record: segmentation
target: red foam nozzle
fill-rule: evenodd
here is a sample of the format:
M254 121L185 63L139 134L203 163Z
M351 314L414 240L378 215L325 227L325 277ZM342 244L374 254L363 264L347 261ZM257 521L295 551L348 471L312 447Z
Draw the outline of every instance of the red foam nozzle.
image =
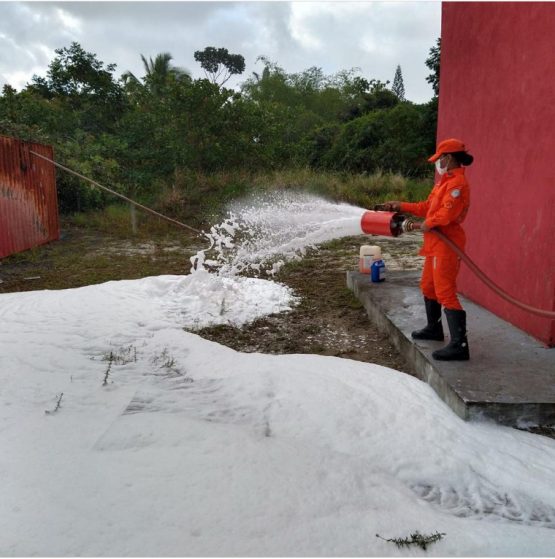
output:
M368 234L397 237L402 231L401 224L405 217L396 212L389 212L368 210L362 215L361 222L361 228L364 233Z

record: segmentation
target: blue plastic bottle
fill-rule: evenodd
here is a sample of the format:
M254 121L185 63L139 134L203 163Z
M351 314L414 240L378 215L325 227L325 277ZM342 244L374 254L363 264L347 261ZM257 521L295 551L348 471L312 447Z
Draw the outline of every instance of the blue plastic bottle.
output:
M373 262L371 266L371 274L370 272L372 282L381 282L385 280L385 262L381 259Z

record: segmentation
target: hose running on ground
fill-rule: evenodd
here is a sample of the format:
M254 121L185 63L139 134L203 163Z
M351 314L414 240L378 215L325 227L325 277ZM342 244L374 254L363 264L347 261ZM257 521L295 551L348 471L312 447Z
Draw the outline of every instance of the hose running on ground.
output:
M60 164L45 156L30 150L30 153L53 164L58 167L94 185L95 186L112 194L147 212L174 224L192 231L200 235L204 234L201 231L183 223L162 214L135 201L109 188L104 186L89 178Z

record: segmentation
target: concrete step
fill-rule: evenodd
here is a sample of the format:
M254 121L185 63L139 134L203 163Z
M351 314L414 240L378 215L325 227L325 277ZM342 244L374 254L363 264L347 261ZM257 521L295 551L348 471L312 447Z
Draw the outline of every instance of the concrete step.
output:
M445 362L433 360L430 353L444 346L447 342L415 341L410 337L411 332L424 326L426 322L423 300L419 287L420 272L408 271L389 271L385 282L372 283L367 275L349 270L347 274L347 285L364 306L371 320L380 330L388 335L409 364L412 373L429 384L448 405L464 420L487 419L509 426L523 428L555 425L555 348L547 348L542 343L483 308L462 297L461 302L467 313L467 326L471 360L464 362ZM448 332L446 319L443 315L444 331Z

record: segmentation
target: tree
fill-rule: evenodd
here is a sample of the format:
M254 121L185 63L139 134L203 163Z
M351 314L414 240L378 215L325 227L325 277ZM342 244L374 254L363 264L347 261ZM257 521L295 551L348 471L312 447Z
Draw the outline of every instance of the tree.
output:
M35 88L40 93L44 93L46 98L55 95L71 97L85 96L110 97L111 101L115 97L119 97L121 92L114 80L113 74L117 64L108 64L105 68L103 62L97 59L95 54L86 52L77 42L73 42L69 48L56 49L55 52L58 56L50 63L47 73L47 79L33 76L31 88Z
M405 101L405 91L402 74L400 65L398 65L395 74L392 87L392 92L397 96L400 101Z
M425 62L426 65L433 73L427 76L426 81L432 85L435 95L439 97L440 69L441 39L441 38L437 38L436 46L431 48L429 52L429 56Z
M93 53L86 52L79 43L73 42L70 47L54 50L57 55L49 65L46 78L33 76L32 81L24 90L25 94L35 95L49 102L52 108L56 107L64 113L68 121L76 121L80 129L97 132L111 128L126 106L124 93L120 83L114 78L115 64L104 65Z
M359 76L352 77L352 80L350 76L345 79L343 83L338 83L337 86L341 88L344 93L350 98L355 98L359 97L365 93L370 89L370 82L363 77ZM342 74L340 72L338 75Z
M141 53L141 59L144 65L145 73L142 85L138 78L130 71L123 73L122 78L126 84L132 87L142 86L146 88L155 95L160 95L165 86L172 80L179 81L190 81L191 77L189 72L182 68L174 66L170 62L173 58L170 53L166 52L157 55L154 60L151 57L148 61Z
M387 109L392 108L399 103L399 99L391 90L387 88L389 81L383 82L372 78L369 83L369 91L363 95L364 100L361 113L362 115L377 109Z
M48 107L44 101L36 96L24 95L16 92L14 88L6 84L3 88L0 98L0 135L11 136L22 140L50 144L50 139L48 133L44 129L44 124L47 120Z
M200 63L211 83L222 86L229 80L232 75L241 74L245 69L245 64L244 57L239 54L230 54L227 49L223 48L206 47L203 51L195 51L194 56L195 60ZM221 83L218 82L222 79Z

